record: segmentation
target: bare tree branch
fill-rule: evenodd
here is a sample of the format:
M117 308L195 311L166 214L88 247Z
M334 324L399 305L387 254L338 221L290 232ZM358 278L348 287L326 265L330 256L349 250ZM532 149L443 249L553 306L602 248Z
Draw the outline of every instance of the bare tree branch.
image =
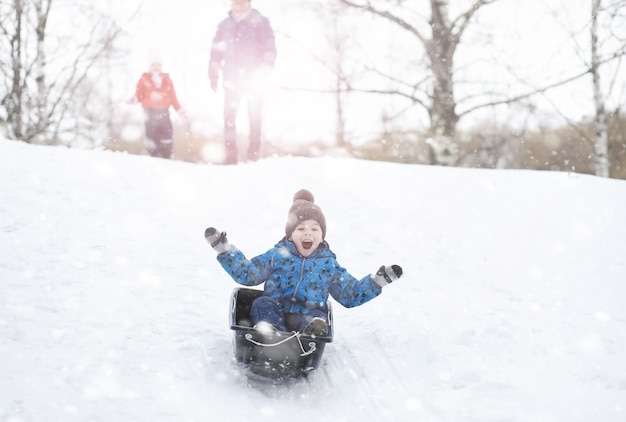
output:
M406 30L415 36L423 43L427 43L428 41L421 33L416 27L410 24L403 19L387 11L378 9L373 6L370 1L367 1L366 4L359 4L349 0L337 0L342 3L357 9L361 9L394 23Z

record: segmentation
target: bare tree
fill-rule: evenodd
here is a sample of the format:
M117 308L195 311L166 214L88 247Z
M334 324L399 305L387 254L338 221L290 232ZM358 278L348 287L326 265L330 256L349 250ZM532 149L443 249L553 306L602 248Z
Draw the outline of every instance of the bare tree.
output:
M590 155L594 174L601 177L609 177L611 170L611 157L609 148L611 143L609 124L612 113L617 119L619 112L619 104L623 103L623 90L619 99L619 82L623 83L621 68L622 61L626 53L626 34L624 27L626 20L626 0L591 0L589 14L582 31L578 28L570 28L570 38L575 39L583 35L586 40L575 46L576 54L580 59L583 71L580 75L585 76L590 75L594 110L591 121L578 122L568 118L553 103L554 107L569 125L592 152ZM614 114L611 110L610 102L611 98L617 105Z
M466 10L451 18L449 8L449 0L429 0L430 16L428 20L429 35L415 22L410 21L403 16L416 16L416 13L405 13L411 6L401 7L404 2L391 1L349 0L336 0L341 3L354 8L363 10L400 27L418 40L423 47L431 74L427 100L418 95L424 91L420 82L415 84L406 84L404 89L390 90L370 90L370 92L384 93L404 96L415 104L419 104L427 110L430 121L430 135L436 164L455 165L458 160L458 149L455 142L456 127L459 119L456 108L454 77L454 58L462 38L476 13L482 8L499 0L477 0Z
M599 67L600 69L600 60L598 48L598 16L601 6L601 0L592 0L591 15L591 73L593 81L594 104L596 109L594 122L595 124L595 139L594 146L595 154L594 158L595 168L595 174L604 177L609 177L608 148L608 134L607 115L601 88Z
M342 147L347 145L346 137L345 118L345 98L347 76L343 66L346 47L346 40L341 33L341 28L339 20L339 10L332 10L330 16L332 29L328 38L335 56L333 61L334 67L333 69L335 86L335 104L337 117L336 124L336 132L335 139L337 146Z
M592 0L590 33L591 43L590 53L591 57L590 70L592 78L594 103L595 107L594 122L594 137L593 141L594 151L594 163L595 175L608 178L610 174L608 125L608 114L606 104L606 98L603 91L601 66L605 63L614 61L623 57L626 53L626 40L622 37L626 34L617 34L611 31L611 25L607 25L609 32L605 31L604 35L600 34L599 22L603 14L609 24L619 20L623 25L623 16L619 16L626 10L626 3L622 0L613 3L600 0ZM603 41L612 39L617 41L617 48L603 55L602 48Z
M0 60L1 65L0 70L4 77L5 82L0 103L3 109L3 119L6 125L12 129L13 134L21 135L22 131L22 118L21 113L23 101L23 95L22 76L23 72L22 47L23 40L21 35L25 24L25 14L24 5L21 0L13 0L12 5L2 3L1 6L0 18L2 35L0 38L1 45L0 52L4 52Z
M349 146L349 136L346 129L347 101L347 94L349 90L351 76L348 63L348 51L351 47L350 42L352 41L350 35L355 29L343 25L342 17L344 17L346 6L332 3L327 7L316 8L315 11L319 18L326 22L329 29L326 35L327 42L330 48L322 56L312 53L314 59L330 72L333 78L331 92L334 98L336 116L335 133L335 145L341 148Z
M12 4L0 3L0 17L2 36L0 42L0 73L8 76L0 94L0 115L4 115L8 137L31 143L67 143L80 134L81 122L85 121L85 109L81 101L81 87L89 83L89 73L113 48L113 43L122 33L121 28L113 21L89 5L79 3L56 2L52 0L13 0ZM58 28L66 27L71 22L73 32L63 34ZM49 25L54 18L57 22L65 20L65 25Z

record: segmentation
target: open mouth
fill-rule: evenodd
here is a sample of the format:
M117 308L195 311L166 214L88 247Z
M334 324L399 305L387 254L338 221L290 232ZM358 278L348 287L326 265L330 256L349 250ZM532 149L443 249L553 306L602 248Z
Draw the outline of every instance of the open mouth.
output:
M305 249L310 249L313 245L313 241L311 240L303 240L302 243L302 247Z

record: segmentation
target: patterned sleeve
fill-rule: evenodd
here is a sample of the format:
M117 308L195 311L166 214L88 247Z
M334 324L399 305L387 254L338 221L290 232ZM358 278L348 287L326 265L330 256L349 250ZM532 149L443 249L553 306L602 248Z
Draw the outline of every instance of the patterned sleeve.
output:
M359 306L380 295L382 289L374 283L372 275L368 275L361 279L357 279L348 273L346 269L337 264L336 274L332 282L329 287L329 292L332 297L345 307L349 308Z
M267 280L271 276L272 270L270 263L271 250L250 260L249 261L240 250L232 245L230 250L217 256L218 261L231 277L239 284L247 286L253 286L261 284Z

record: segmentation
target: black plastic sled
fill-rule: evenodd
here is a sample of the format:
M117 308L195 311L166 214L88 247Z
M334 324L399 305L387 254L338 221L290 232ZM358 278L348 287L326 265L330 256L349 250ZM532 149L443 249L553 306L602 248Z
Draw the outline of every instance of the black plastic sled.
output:
M265 332L252 328L250 320L250 311L252 303L256 298L262 295L262 291L254 289L237 287L232 291L230 310L231 328L234 332L233 345L235 361L243 364L256 374L275 379L282 378L290 378L305 375L319 366L325 345L332 341L333 329L331 304L327 302L328 316L328 335L311 337L295 332L274 331Z

